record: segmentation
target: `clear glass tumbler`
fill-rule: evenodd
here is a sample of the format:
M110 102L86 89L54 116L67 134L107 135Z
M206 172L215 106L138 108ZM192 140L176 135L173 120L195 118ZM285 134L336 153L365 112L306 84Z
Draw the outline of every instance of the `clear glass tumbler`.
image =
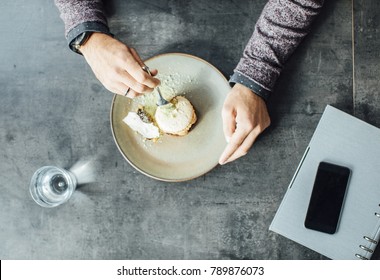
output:
M75 190L77 185L77 180L74 174L68 170L64 169L54 166L43 166L36 171L33 175L29 187L31 195L35 202L41 206L46 207L55 207L62 204L68 200L71 196Z

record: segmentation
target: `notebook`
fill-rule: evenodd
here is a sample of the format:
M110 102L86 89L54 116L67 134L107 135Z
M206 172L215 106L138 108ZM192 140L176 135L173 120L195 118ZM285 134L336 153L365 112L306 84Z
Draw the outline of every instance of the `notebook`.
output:
M370 259L379 241L380 233L380 129L362 121L329 105L325 109L309 144L290 183L283 199L270 226L270 230L313 250L331 259ZM337 230L333 235L306 228L304 222L318 166L321 161L331 162L339 165L346 166L351 169L351 174Z

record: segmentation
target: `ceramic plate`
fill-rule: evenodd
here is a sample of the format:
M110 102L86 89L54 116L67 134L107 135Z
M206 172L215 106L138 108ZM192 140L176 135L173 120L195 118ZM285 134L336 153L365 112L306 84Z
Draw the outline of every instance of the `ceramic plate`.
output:
M198 119L187 136L176 136L164 135L156 142L149 140L144 141L143 137L132 130L122 121L129 111L134 111L141 100L137 99L131 99L118 95L114 96L111 108L111 126L114 139L118 148L126 160L137 170L150 177L164 181L183 181L193 179L206 173L215 167L222 152L226 145L223 133L221 113L224 100L230 88L227 80L216 68L207 62L197 57L189 55L176 53L169 53L156 56L146 61L146 65L152 69L158 69L160 79L162 83L160 87L162 94L168 98L169 95L182 95L189 99L195 109Z

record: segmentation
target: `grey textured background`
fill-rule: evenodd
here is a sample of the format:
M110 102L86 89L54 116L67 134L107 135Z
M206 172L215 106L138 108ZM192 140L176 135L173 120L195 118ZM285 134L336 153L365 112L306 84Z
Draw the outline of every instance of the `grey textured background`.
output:
M122 157L113 141L109 121L109 114L112 97L95 78L83 58L68 50L63 34L63 24L52 0L17 0L0 2L0 96L0 259L326 259L321 255L269 231L268 228L321 115L326 105L330 104L380 127L379 80L379 24L380 1L342 0L328 1L309 35L288 62L270 102L270 112L273 124L259 139L247 156L230 164L218 167L198 179L180 183L166 183L153 180L135 171ZM248 1L169 1L114 0L106 2L111 30L118 38L137 49L144 59L160 53L176 51L196 55L212 63L228 77L232 73L266 0ZM53 209L44 209L33 202L28 191L29 180L36 169L44 165L71 166L79 160L94 160L96 164L97 182L80 187L68 203ZM380 259L380 254L376 251L373 258Z

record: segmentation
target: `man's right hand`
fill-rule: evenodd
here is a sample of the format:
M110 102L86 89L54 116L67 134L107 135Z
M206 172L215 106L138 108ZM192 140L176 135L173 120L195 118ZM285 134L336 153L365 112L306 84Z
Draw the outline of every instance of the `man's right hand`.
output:
M141 68L144 64L140 57L134 49L127 46L121 42L106 34L100 33L93 33L86 43L80 47L80 51L83 55L93 71L98 80L110 91L117 94L124 95L128 90L128 95L127 96L132 98L138 95L150 92L157 86L161 83L157 78L153 77L157 74L157 70L151 69L152 77Z

